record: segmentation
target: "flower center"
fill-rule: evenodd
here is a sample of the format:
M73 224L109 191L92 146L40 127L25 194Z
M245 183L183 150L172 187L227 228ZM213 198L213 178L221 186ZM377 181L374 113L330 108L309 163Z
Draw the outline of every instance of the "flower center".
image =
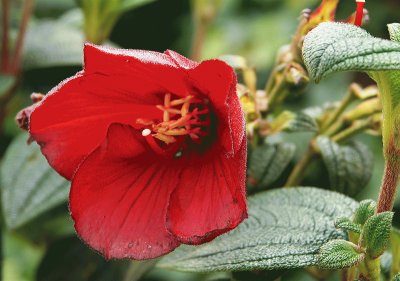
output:
M165 152L166 148L172 147L178 158L182 153L180 150L185 148L188 144L188 140L196 144L202 144L202 137L207 137L209 133L210 120L209 116L208 99L201 100L190 95L183 98L175 99L171 99L171 94L167 93L164 97L164 104L155 106L164 113L162 121L156 122L151 120L141 119L137 119L135 123L143 125L145 127L142 131L142 136L144 136L149 144L156 152L159 151Z

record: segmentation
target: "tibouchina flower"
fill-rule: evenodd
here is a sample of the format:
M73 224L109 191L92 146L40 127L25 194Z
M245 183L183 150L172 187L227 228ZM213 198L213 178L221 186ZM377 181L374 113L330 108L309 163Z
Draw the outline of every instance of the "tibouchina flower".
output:
M168 253L181 244L198 244L206 242L234 228L247 217L245 189L246 141L243 115L236 92L236 78L232 68L217 59L197 63L169 50L164 53L136 50L122 50L86 45L84 52L84 70L57 86L39 103L30 116L30 133L40 146L50 165L62 175L72 181L70 196L70 209L77 233L85 242L108 258L150 259Z

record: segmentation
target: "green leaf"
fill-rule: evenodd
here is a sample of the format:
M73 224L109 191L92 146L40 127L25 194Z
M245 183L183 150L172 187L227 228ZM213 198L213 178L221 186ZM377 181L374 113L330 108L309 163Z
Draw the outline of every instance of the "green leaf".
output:
M12 229L20 226L44 212L66 201L68 197L69 189L69 183L55 172L51 168L41 153L38 145L34 143L27 145L28 134L20 134L12 143L6 152L0 168L0 175L2 202L3 212L7 227Z
M395 275L393 279L393 281L400 281L400 273L399 273Z
M121 12L122 11L124 12L135 8L141 7L140 6L156 1L154 0L122 0Z
M393 212L383 212L374 215L367 220L363 228L361 236L361 245L366 248L367 253L374 259L378 257L383 254L389 243L392 226Z
M317 137L317 143L320 149L322 157L328 171L331 187L335 190L350 196L354 196L367 185L372 175L373 167L373 155L366 145L359 142L351 142L349 145L341 146L335 142L324 136Z
M393 41L400 42L400 24L398 23L391 23L393 24L388 24L388 28L390 36L390 39Z
M251 178L251 184L255 186L265 187L270 185L278 179L293 158L295 151L295 146L290 143L281 143L277 144L264 144L254 149L250 157L249 171L249 175Z
M268 270L305 267L317 264L317 258L320 247L327 242L333 239L345 238L345 233L334 228L334 220L339 217L351 216L357 205L355 201L341 194L321 189L305 187L280 189L259 193L249 198L249 218L232 231L217 238L212 242L199 246L182 246L161 260L157 266L172 269L200 272L213 271L236 271L261 269Z
M322 268L333 269L339 269L343 268L350 267L362 261L365 257L364 253L360 253L356 250L357 246L349 241L339 239L330 241L321 247L320 251L319 258L318 266Z
M315 132L318 130L318 126L316 122L312 117L307 114L302 112L298 112L284 111L271 123L271 133L274 133L282 131L295 132L299 132L308 131Z
M305 64L312 78L318 81L325 76L331 73L342 71L369 71L392 70L400 69L400 43L373 37L363 29L351 24L336 23L330 22L328 23L322 23L314 29L308 33L304 40L303 49L303 56Z
M322 23L305 37L303 48L303 55L305 64L312 78L318 81L328 74L340 71L366 71L377 82L382 102L383 114L384 117L383 122L382 131L384 151L386 158L390 157L390 149L400 149L400 138L397 137L400 131L400 57L400 43L395 41L391 41L373 37L364 30L351 24L331 23ZM396 39L398 35L396 25L388 27L392 38Z
M15 81L15 77L10 75L0 74L0 98L14 85Z
M25 41L23 61L23 68L27 70L38 68L60 66L81 65L83 60L83 53L84 35L80 29L60 19L61 20L43 20L29 26Z
M335 225L336 227L347 231L351 231L360 234L361 232L361 227L360 225L353 222L348 218L346 217L342 217L344 218L340 218L335 221Z
M371 200L364 200L359 203L359 205L354 214L354 220L353 218L354 223L359 224L363 226L368 219L374 215L376 207L376 205L375 201Z

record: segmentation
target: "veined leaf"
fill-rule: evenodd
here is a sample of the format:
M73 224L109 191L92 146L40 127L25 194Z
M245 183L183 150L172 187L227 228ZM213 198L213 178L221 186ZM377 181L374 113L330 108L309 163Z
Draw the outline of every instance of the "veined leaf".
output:
M250 158L249 170L249 174L252 179L252 185L257 186L263 187L271 185L275 181L277 180L282 173L293 158L295 151L295 146L290 143L280 143L278 144L265 144L258 147L252 151Z
M348 241L338 239L330 241L321 247L319 258L319 266L323 268L334 269L339 269L343 268L350 267L360 262L365 256L364 254L356 251L356 245Z
M281 189L259 193L249 198L249 218L231 232L221 236L209 243L199 246L182 246L161 260L158 266L177 270L203 272L210 271L231 271L263 269L267 270L304 267L318 264L318 254L320 247L330 240L345 238L345 233L335 228L334 221L339 217L350 217L357 205L355 201L341 194L315 188L301 187L295 188Z
M12 229L18 227L53 207L67 201L69 190L69 182L64 179L51 169L46 160L42 155L37 144L33 143L28 146L26 142L28 135L22 134L15 139L6 152L0 167L0 177L3 212L7 227Z
M400 42L397 42L398 36L398 29L397 25L393 25L389 26L391 38L396 41L391 41L373 37L364 30L353 25L337 23L323 23L307 34L305 38L303 46L303 55L305 64L312 78L318 81L328 74L340 71L366 71L377 82L381 98L383 110L383 126L382 131L385 156L388 152L390 144L396 149L400 149L400 140L397 136L400 132Z
M328 170L331 187L337 191L352 196L356 195L360 190L366 186L372 175L373 165L373 155L364 144L357 142L353 142L345 146L341 146L328 138L322 136L317 138L317 143L320 149L323 160Z
M400 69L400 43L374 37L363 29L351 24L336 23L330 22L328 23L322 23L317 27L308 33L304 40L303 49L303 57L307 68L312 78L318 81L325 76L331 73L342 71L369 71L392 70Z
M393 216L394 212L383 212L374 215L367 220L363 228L361 236L362 237L361 242L362 246L366 247L366 250L370 257L376 258L383 254L389 243L391 233Z

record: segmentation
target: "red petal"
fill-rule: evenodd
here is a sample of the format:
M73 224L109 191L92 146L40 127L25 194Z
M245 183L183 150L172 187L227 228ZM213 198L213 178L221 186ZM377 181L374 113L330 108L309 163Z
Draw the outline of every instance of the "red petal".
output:
M245 187L246 153L246 141L242 140L242 146L236 155L232 158L226 158L224 151L211 151L205 156L198 156L191 161L183 170L180 176L180 182L178 186L171 195L170 204L168 208L167 219L171 232L177 236L182 243L193 244L198 244L212 240L217 236L234 228L247 217Z
M135 124L137 118L161 118L161 113L153 104L157 104L155 97L146 99L146 102L156 102L149 106L140 101L141 96L134 91L128 92L128 88L135 88L128 84L129 82L122 77L118 79L114 77L109 77L99 74L85 75L79 74L73 78L60 84L60 86L47 95L40 105L34 110L30 117L30 132L33 138L41 145L43 153L48 160L51 166L67 179L71 179L80 162L103 141L108 127L112 123ZM150 90L143 86L138 89L148 94Z
M232 155L238 151L241 147L245 132L245 123L244 116L236 91L236 85L237 83L236 76L232 68L225 63L219 60L211 60L203 62L197 67L190 72L194 83L202 93L206 94L210 100L218 117L218 121L217 134L220 139L220 142L228 154Z
M102 253L107 258L122 258L145 259L154 258L169 252L176 248L179 244L175 237L168 232L165 225L166 211L170 194L176 184L177 172L163 164L146 151L146 146L139 142L142 135L128 126L113 124L108 131L107 140L83 162L73 180L70 196L70 207L76 230L81 238L92 247Z
M166 54L171 57L172 60L180 67L187 69L191 69L196 67L200 63L198 63L187 58L183 56L178 53L171 50L168 50L163 53Z
M159 90L159 94L163 95L168 92L184 96L188 94L190 87L187 83L186 78L187 74L185 69L178 67L175 60L167 54L149 51L120 49L107 47L102 47L89 44L86 44L84 49L85 59L85 63L84 70L86 74L95 73L101 73L105 75L110 75L114 77L121 76L131 80L130 87L138 92L140 91L140 87L149 86L157 86Z

